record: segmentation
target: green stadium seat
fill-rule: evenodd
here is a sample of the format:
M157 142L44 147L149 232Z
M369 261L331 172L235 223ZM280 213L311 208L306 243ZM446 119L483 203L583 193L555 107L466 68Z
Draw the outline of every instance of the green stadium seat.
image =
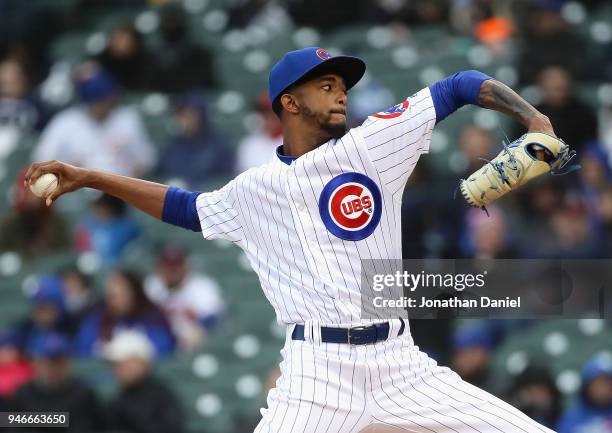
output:
M85 45L89 33L68 33L53 42L51 46L51 57L55 59L62 59L62 61L66 61L75 64L81 62L86 58Z
M94 387L99 394L105 399L109 399L118 392L118 384L116 381L110 365L104 361L99 359L75 359L72 366L73 370L78 377L86 383Z
M496 352L493 364L493 374L500 386L509 386L513 376L523 371L520 367L513 371L509 371L508 367L514 365L524 366L536 364L550 367L555 376L568 371L580 372L585 362L595 354L610 349L609 333L611 328L609 323L598 333L586 337L584 332L585 326L580 327L577 320L550 319L541 321L532 327L509 337Z

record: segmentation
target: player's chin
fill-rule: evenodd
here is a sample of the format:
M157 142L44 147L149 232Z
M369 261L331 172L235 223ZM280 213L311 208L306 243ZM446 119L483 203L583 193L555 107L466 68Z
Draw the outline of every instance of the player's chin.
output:
M330 120L323 125L323 129L333 138L340 138L346 134L347 127L346 120L338 120L336 121Z

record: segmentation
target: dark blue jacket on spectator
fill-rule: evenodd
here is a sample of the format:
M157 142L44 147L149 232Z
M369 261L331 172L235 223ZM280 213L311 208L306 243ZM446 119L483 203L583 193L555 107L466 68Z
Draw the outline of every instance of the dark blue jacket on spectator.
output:
M205 188L209 180L218 177L231 175L234 163L234 157L227 147L224 139L215 134L203 133L195 137L175 136L169 140L159 160L156 175L166 180L172 178L179 178L185 181L189 187L199 189Z
M91 203L91 211L78 225L76 233L76 247L82 251L93 251L100 257L104 265L110 267L116 265L125 248L142 234L138 223L131 218L127 211L125 203L119 199L110 195L104 194Z
M97 253L105 264L111 266L116 264L124 249L128 244L140 236L140 229L137 223L126 216L120 217L112 221L103 221L91 216L82 221L79 226L77 232L77 240L78 246L82 249L91 249Z
M15 328L16 338L18 339L20 348L26 353L30 353L32 349L41 339L45 338L51 332L69 335L74 327L66 314L63 296L63 291L61 279L55 275L48 275L40 278L36 290L29 299L30 304L32 308L29 317L18 323Z
M204 99L196 93L188 93L177 97L173 102L174 108L174 118L176 122L177 130L166 143L156 169L156 175L165 180L173 178L179 178L185 181L190 188L201 189L210 187L208 181L212 178L231 175L234 165L234 156L229 147L225 138L216 133L211 127L208 117L208 111Z
M601 408L595 407L583 400L582 400L567 410L562 417L557 430L558 433L579 433L583 432L612 433L612 408Z
M606 406L596 406L591 400L588 395L587 389L589 384L596 378L603 375L609 377L612 381L612 360L604 357L599 358L595 357L584 366L582 374L582 384L581 394L577 402L566 411L561 418L557 429L558 433L580 433L585 432L612 433L612 400Z
M0 98L0 128L5 127L16 127L18 130L27 132L36 131L41 132L49 119L49 113L40 101L33 97L28 97L20 100L10 99L4 99Z
M112 332L123 329L137 329L147 335L151 342L155 348L157 357L162 357L171 354L175 347L175 341L168 324L161 316L153 312L150 314L144 314L140 317L115 320L112 324ZM75 353L79 356L87 357L100 355L99 351L101 350L103 344L109 340L104 335L104 310L101 308L92 312L82 323L75 342Z

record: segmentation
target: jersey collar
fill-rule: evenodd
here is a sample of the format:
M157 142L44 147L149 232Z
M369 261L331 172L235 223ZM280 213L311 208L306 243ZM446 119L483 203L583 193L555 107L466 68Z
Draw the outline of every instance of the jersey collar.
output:
M297 157L287 156L283 154L283 145L281 145L276 148L276 154L280 161L288 165L290 165L296 158Z

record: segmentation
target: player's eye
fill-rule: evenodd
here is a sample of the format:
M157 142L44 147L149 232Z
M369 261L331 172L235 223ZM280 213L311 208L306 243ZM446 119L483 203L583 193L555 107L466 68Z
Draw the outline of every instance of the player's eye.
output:
M331 91L332 87L330 84L328 84L321 87L326 91Z

